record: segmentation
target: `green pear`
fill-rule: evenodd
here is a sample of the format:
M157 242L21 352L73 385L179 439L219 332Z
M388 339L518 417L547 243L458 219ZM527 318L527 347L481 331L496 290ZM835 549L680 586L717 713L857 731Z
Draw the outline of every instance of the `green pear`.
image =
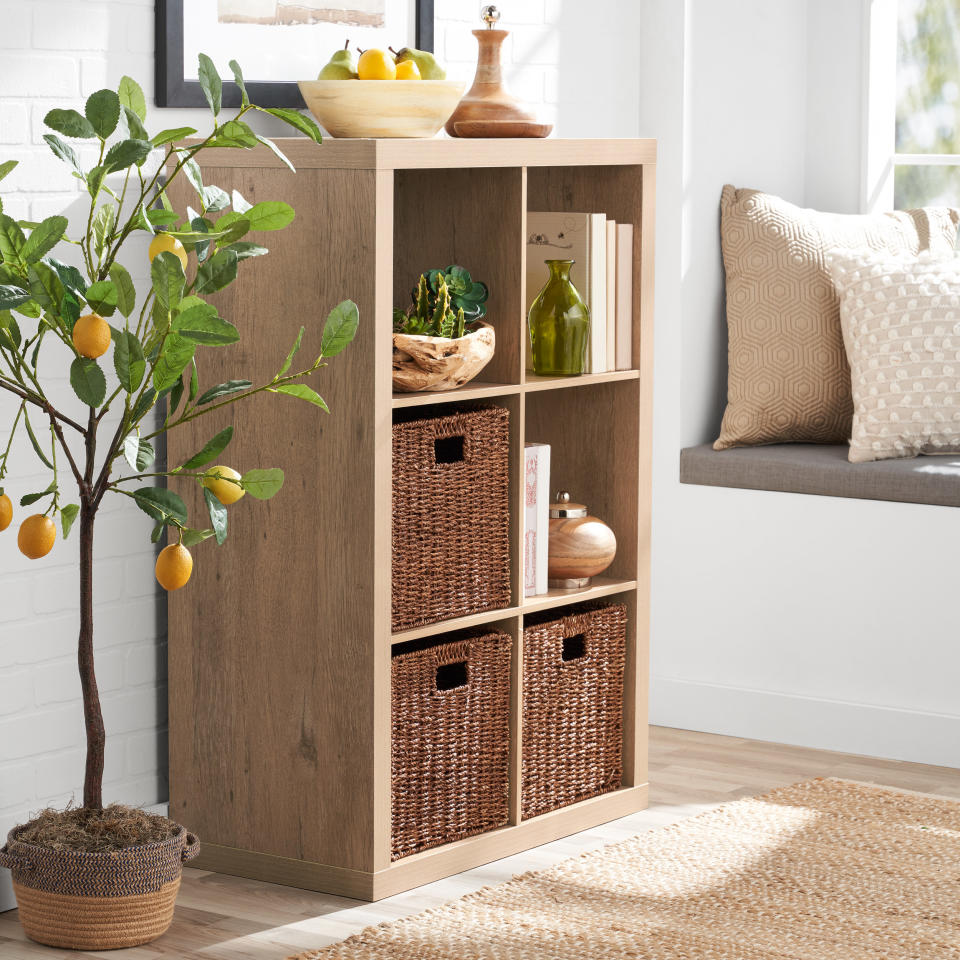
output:
M353 54L349 49L349 40L347 40L345 47L336 51L318 75L318 80L346 80L358 78L357 67Z
M423 80L446 80L446 72L432 53L414 48L405 47L395 54L397 63L409 60L415 62Z

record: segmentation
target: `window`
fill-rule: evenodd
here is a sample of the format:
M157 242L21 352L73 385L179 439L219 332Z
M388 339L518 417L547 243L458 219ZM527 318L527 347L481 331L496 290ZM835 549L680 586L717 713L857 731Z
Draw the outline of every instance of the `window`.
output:
M902 209L934 204L960 204L960 0L898 0L896 14L896 101L893 191L893 206Z

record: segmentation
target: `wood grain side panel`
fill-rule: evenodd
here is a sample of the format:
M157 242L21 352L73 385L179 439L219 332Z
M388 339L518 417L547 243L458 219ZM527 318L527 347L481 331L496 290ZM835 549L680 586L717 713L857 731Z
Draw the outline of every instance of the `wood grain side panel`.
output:
M243 340L232 347L202 350L199 362L201 388L238 376L260 383L274 376L302 323L307 329L298 363L307 367L319 351L322 322L331 307L348 296L358 302L362 323L355 343L310 380L331 406L332 415L290 397L265 394L208 415L171 433L167 462L180 464L218 430L231 423L237 434L220 461L242 470L275 465L287 471L284 489L268 503L247 496L229 509L230 536L221 549L212 540L196 547L193 583L169 598L171 813L211 843L363 870L373 869L374 821L374 576L371 558L377 542L376 432L371 400L375 389L375 174L371 171L289 171L216 168L204 169L205 181L239 191L251 202L282 198L297 208L298 218L283 232L254 235L272 250L268 256L241 264L240 279L217 298L221 313L241 328ZM197 525L204 525L205 512L198 487L186 482L177 484ZM173 195L178 210L195 201L183 187Z

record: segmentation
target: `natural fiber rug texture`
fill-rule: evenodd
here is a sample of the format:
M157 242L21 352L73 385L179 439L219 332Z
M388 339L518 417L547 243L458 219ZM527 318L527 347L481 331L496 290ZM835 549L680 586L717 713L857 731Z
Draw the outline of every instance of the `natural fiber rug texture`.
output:
M822 778L728 804L707 813L481 891L419 915L375 927L325 949L299 954L297 960L615 960L958 960L960 956L960 801Z

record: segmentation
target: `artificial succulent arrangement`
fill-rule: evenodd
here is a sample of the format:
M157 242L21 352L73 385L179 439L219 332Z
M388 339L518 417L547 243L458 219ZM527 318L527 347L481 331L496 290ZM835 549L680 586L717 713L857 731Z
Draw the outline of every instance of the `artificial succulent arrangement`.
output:
M411 294L412 304L405 310L395 307L393 317L393 332L411 335L421 335L457 339L476 329L486 313L486 302L489 292L485 283L473 280L469 272L460 265L451 265L444 270L432 269L421 275Z

